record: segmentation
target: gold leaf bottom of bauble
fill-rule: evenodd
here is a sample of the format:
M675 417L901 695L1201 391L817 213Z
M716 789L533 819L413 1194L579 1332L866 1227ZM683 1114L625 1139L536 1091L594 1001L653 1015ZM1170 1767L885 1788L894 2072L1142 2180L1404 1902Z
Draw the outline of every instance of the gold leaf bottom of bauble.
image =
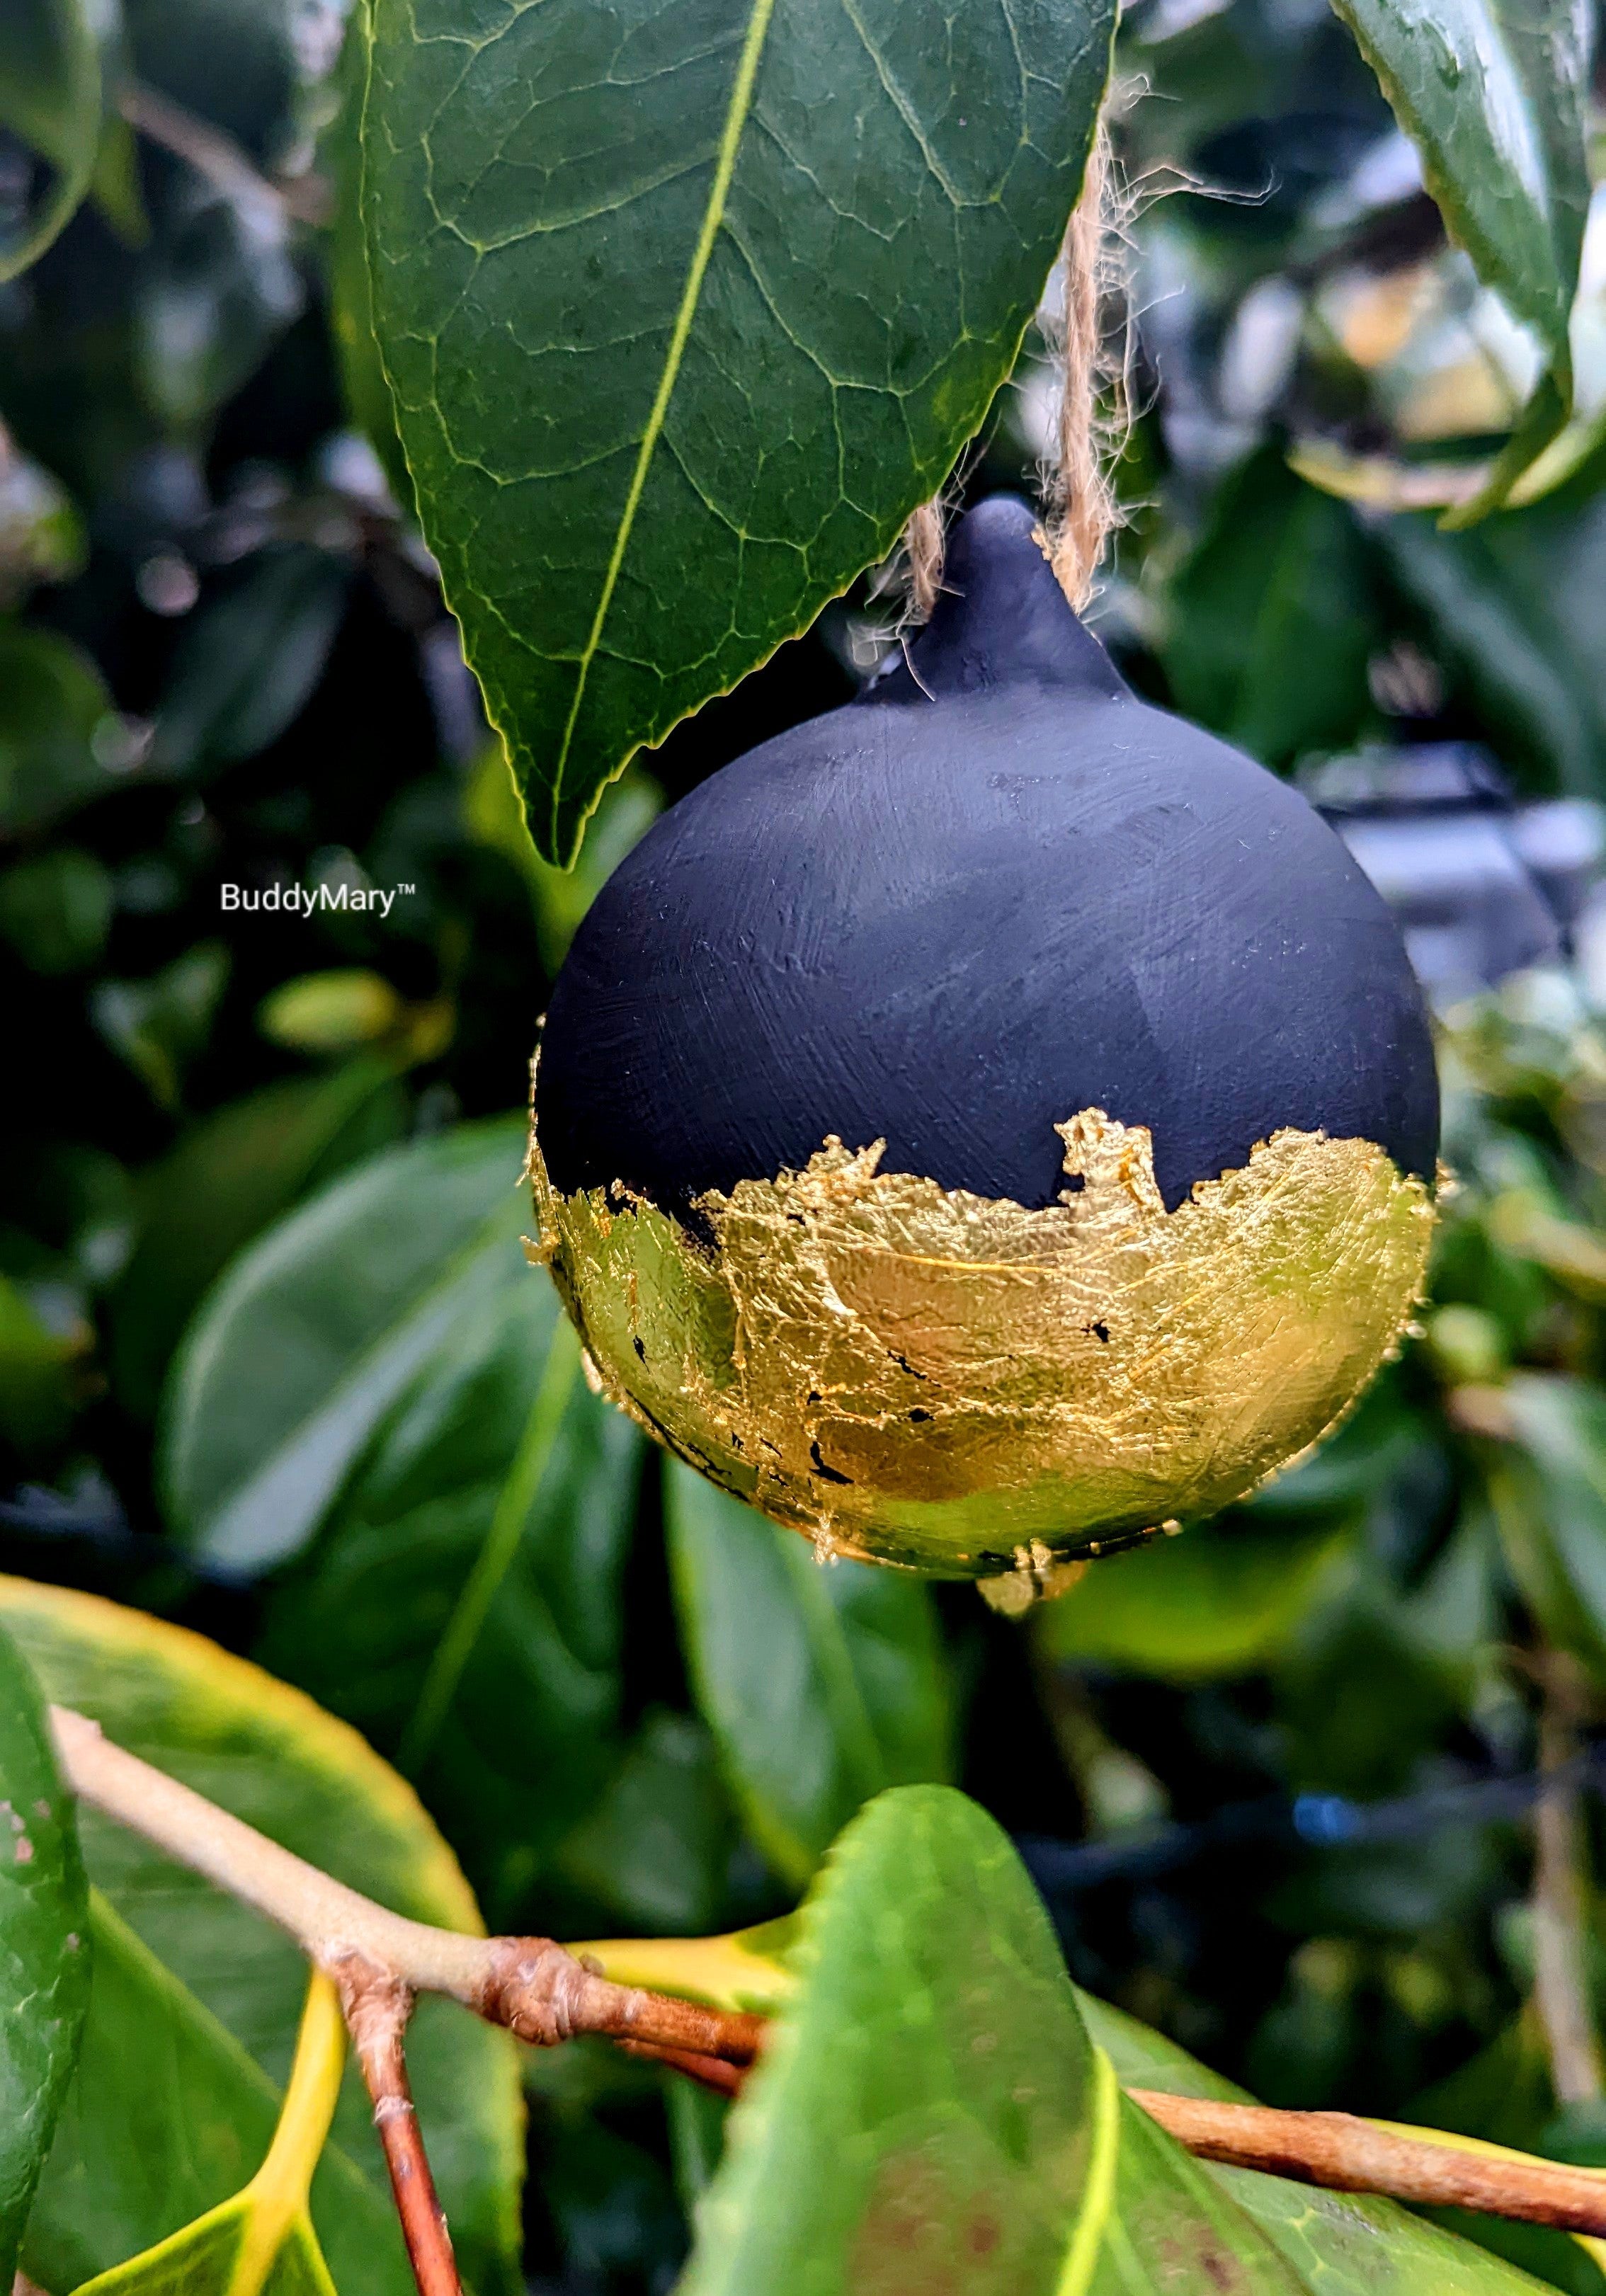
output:
M831 1137L804 1168L697 1200L712 1245L623 1185L563 1195L552 1187L532 1128L529 1166L538 1232L530 1255L549 1264L602 1390L675 1454L732 1493L814 1539L820 1549L960 1578L1016 1573L1016 1585L1052 1586L1055 1570L1239 1498L1329 1430L1396 1346L1422 1287L1434 1215L1430 1191L1371 1142L1284 1128L1168 1213L1154 1178L1151 1133L1088 1108L1060 1126L1067 1185L1056 1205L1035 1210L881 1168L884 1143L850 1150Z

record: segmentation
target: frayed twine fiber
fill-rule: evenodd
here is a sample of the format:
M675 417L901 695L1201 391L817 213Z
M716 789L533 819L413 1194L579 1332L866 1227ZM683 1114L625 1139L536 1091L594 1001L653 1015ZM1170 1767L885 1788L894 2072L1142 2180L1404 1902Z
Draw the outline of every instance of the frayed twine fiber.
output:
M1063 314L1050 340L1061 378L1056 449L1042 472L1049 559L1069 601L1078 611L1087 604L1109 537L1121 519L1107 470L1127 437L1125 324L1110 324L1110 313L1124 313L1125 299L1118 209L1108 131L1101 122L1088 155L1081 193L1068 226L1061 258L1064 283ZM942 587L946 504L941 494L913 512L904 530L907 626L928 620Z

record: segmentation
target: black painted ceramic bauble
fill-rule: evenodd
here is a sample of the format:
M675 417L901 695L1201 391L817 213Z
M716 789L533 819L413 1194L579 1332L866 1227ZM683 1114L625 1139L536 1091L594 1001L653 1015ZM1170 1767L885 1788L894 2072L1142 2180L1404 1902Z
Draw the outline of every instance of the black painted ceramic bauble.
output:
M1420 1291L1431 1223L1438 1105L1429 1029L1396 926L1359 867L1299 794L1216 739L1136 700L1063 598L1025 505L996 498L971 512L951 539L945 597L906 660L854 702L774 739L717 773L663 816L610 880L582 924L552 996L537 1065L531 1156L540 1242L605 1389L702 1472L823 1545L952 1577L1035 1574L1235 1498L1327 1430L1392 1348Z

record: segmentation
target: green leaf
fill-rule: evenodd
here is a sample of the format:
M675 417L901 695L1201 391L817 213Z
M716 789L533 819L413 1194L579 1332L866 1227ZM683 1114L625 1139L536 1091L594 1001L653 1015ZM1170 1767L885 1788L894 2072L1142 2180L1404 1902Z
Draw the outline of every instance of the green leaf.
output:
M869 2287L910 2292L959 2279L969 2296L1108 2296L1152 2287L1192 2296L1230 2286L1252 2296L1292 2296L1301 2284L1271 2243L1189 2156L1121 2095L1110 2058L1091 2042L1041 1905L1006 1836L974 1805L946 1788L911 1787L883 1795L843 1835L804 1907L793 1962L799 1982L731 2118L728 2150L697 2211L697 2242L681 2296L840 2296Z
M1606 748L1606 450L1600 450L1560 491L1528 508L1510 511L1467 533L1445 534L1422 517L1396 517L1379 522L1378 536L1397 579L1428 623L1434 651L1458 671L1471 700L1500 741L1545 782L1579 795L1600 795Z
M230 134L265 170L279 166L304 119L308 83L315 84L335 66L347 0L332 0L315 10L297 5L297 0L125 0L135 72L176 103Z
M258 1025L269 1041L311 1056L341 1054L381 1041L397 1032L406 1009L403 998L386 978L366 968L341 967L303 975L279 984L258 1006Z
M1535 2286L1527 2273L1385 2198L1323 2191L1268 2175L1210 2163L1205 2172L1269 2240L1297 2275L1297 2285L1315 2296L1520 2296ZM1124 2086L1180 2095L1244 2101L1246 2093L1209 2070L1165 2037L1078 1988L1077 1999L1091 2036L1108 2053Z
M0 282L17 276L53 242L85 197L94 178L106 111L105 49L117 26L115 0L14 0L6 12L4 45L0 50L0 127L20 138L46 163L49 180L42 194L0 230Z
M365 6L353 8L334 81L339 104L319 144L320 166L332 185L333 212L328 250L330 324L348 411L374 450L397 505L406 513L413 509L413 488L397 428L393 404L374 333L372 295L360 209L360 118L367 53Z
M140 1178L136 1203L138 1223L133 1251L111 1301L113 1368L120 1400L143 1418L154 1413L161 1380L185 1324L209 1286L234 1255L294 1203L389 1144L403 1129L406 1105L388 1062L353 1061L327 1076L271 1084L216 1111L186 1133L170 1154Z
M527 1208L517 1185L523 1149L522 1124L506 1119L464 1128L376 1158L277 1226L242 1259L207 1303L176 1366L166 1413L162 1476L168 1512L182 1533L211 1559L250 1570L280 1563L305 1547L377 1430L439 1349L455 1321L504 1295L517 1278L533 1304L541 1292L524 1269L519 1239Z
M90 994L90 1013L100 1034L143 1081L157 1104L170 1114L178 1112L185 1071L206 1045L232 967L230 951L220 941L198 942L152 977L135 980L109 980L99 981Z
M1422 152L1426 181L1453 237L1471 253L1479 275L1537 334L1557 364L1564 364L1589 192L1583 125L1587 78L1585 20L1569 0L1332 0L1337 12L1352 28L1400 124Z
M1352 29L1404 130L1422 152L1425 180L1452 237L1470 253L1479 276L1540 339L1550 367L1489 487L1451 521L1463 523L1493 507L1567 420L1573 395L1569 328L1590 193L1584 124L1587 86L1587 33L1585 14L1569 0L1332 0L1336 11Z
M1274 443L1258 451L1228 477L1216 496L1204 532L1172 578L1162 660L1177 707L1273 767L1284 767L1307 750L1345 746L1357 737L1372 716L1366 676L1369 655L1384 636L1366 549L1349 508L1299 480Z
M663 793L645 772L635 767L604 791L590 824L583 853L571 869L561 870L543 860L536 850L500 740L487 745L463 789L463 815L471 833L509 860L525 879L530 892L541 957L549 976L556 977L576 930L603 883L643 834L662 808Z
M30 971L48 977L84 971L94 964L104 948L111 921L113 897L111 875L98 857L78 848L61 846L18 864L0 875L0 932Z
M309 2213L310 2187L326 2142L340 2088L346 2034L333 1981L319 1971L310 1980L292 2066L271 2145L249 2183L236 2194L158 2243L92 2279L78 2296L336 2296Z
M95 737L118 730L109 697L94 662L70 642L52 632L0 621L0 831L11 837L44 828L116 785L112 775L95 756Z
M72 1338L47 1328L21 1289L9 1278L0 1275L0 1436L24 1455L48 1447L64 1434L76 1407L74 1362L81 1349Z
M61 483L39 463L11 444L0 459L0 594L9 602L20 600L37 584L61 582L82 571L87 556L87 539L80 515Z
M88 1999L90 1967L86 1890L70 1800L57 1773L37 1685L9 1638L0 1632L0 2285L9 2286L16 2267L20 2243L75 2060Z
M519 1243L529 1205L517 1188L522 1134L512 1120L463 1129L376 1159L282 1222L244 1254L201 1311L176 1366L167 1416L169 1508L192 1541L211 1558L279 1574L266 1600L264 1659L357 1726L427 1784L498 1923L514 1919L535 1876L603 1788L620 1752L621 1586L643 1446L633 1427L578 1379L578 1351L550 1285L529 1269Z
M93 1944L94 1987L78 2063L29 2223L22 2257L27 2273L44 2287L70 2290L141 2255L230 2201L244 2186L267 2152L280 2112L280 2089L223 2023L152 1954L99 1890L91 1890L88 1931ZM408 2296L411 2279L377 2161L365 2173L348 2151L332 2143L324 2152L313 2187L313 2215L344 2296ZM305 1977L300 1970L286 1972L287 2007ZM361 2125L348 2114L350 2132L362 2143Z
M1597 1677L1606 1677L1606 1391L1583 1380L1522 1373L1501 1390L1515 1440L1489 1463L1488 1488L1505 1557L1521 1590L1549 1638L1581 1659Z
M1035 1609L1033 1630L1045 1653L1055 1660L1091 1661L1160 1676L1199 1679L1248 1671L1264 1664L1286 1641L1317 1595L1330 1564L1349 1538L1348 1527L1331 1523L1260 1525L1237 1515L1217 1523L1191 1527L1184 1536L1097 1561L1068 1592Z
M709 1734L696 1719L661 1710L651 1711L596 1805L561 1845L558 1867L565 1880L626 1922L667 1932L698 1931L715 1919L725 1896L734 1830Z
M777 1527L676 1462L665 1462L665 1511L680 1632L699 1705L717 1738L735 1796L755 1838L783 1877L801 1887L840 1829L861 1805L889 1785L943 1780L949 1768L950 1696L930 1589L914 1577L849 1561L822 1567L806 1539Z
M1535 2284L1495 2257L1385 2199L1324 2192L1263 2174L1184 2160L1135 2106L1123 2108L1112 2214L1091 2278L1074 2278L1069 2241L1061 2276L993 2274L997 2244L965 2248L984 2218L970 2202L981 2171L997 2185L1047 2160L1050 2187L1074 2163L1089 2046L1106 2055L1123 2087L1243 2102L1246 2095L1150 2028L1068 1983L1026 1874L993 1824L958 1794L920 1789L886 1795L847 1831L799 1915L720 1939L610 1940L579 1947L609 1977L782 2020L728 2127L729 2145L699 2216L699 2251L680 2296L743 2286L735 2266L754 2270L751 2291L848 2296L869 2285L897 2296L945 2285L945 2259L963 2258L963 2290L1086 2287L1096 2296L1273 2289L1332 2296L1518 2296ZM836 2227L820 2225L845 2187L848 2214L872 2175L880 2209L861 2218L847 2275ZM699 2189L708 2188L708 2127L676 2136ZM1038 2218L1053 2210L1053 2190L1031 2195ZM806 2188L814 2163L825 2191ZM890 2257L872 2244L884 2230Z
M943 482L1010 369L1071 211L1110 62L1110 0L851 0L824 12L803 0L684 0L603 12L578 0L522 12L375 0L364 139L364 199L377 332L425 529L544 856L567 865L601 789L635 751L751 669L893 544L908 512Z
M317 685L345 609L350 569L341 558L308 544L289 543L258 550L242 578L186 620L172 658L158 707L152 765L167 773L208 772L259 753L288 729Z
M135 1937L108 1957L102 1933L82 2066L29 2231L30 2268L46 2287L63 2289L149 2245L241 2189L266 2149L299 2015L307 1971L296 1948L275 1929L128 1833L86 1813L82 1833L88 1872ZM455 1862L409 1789L353 1732L294 1690L196 1636L87 1595L0 1578L0 1616L52 1698L91 1715L118 1741L353 1886L412 1917L474 1931L478 1911ZM409 2038L409 2064L431 2160L463 2269L477 2296L516 2296L522 2136L515 2044L443 2000L421 2003ZM363 2085L348 2071L334 2128L338 2145L360 2167L372 2212L313 2203L321 2239L344 2296L405 2296L407 2279ZM143 2134L129 2145L129 2115Z

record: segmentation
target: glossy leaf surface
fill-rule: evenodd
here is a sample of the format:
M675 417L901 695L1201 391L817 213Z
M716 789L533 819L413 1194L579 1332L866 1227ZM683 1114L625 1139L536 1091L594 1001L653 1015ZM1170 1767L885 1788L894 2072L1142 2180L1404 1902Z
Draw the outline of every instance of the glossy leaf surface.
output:
M1121 2095L1112 2064L1091 2042L1042 1908L1008 1841L976 1807L948 1790L915 1787L885 1795L843 1836L804 1911L794 1961L799 1988L731 2120L727 2152L699 2208L697 2248L682 2285L686 2296L918 2290L950 2281L975 2296L994 2289L1018 2296L1109 2296L1134 2288L1292 2296L1300 2284L1273 2246L1193 2161Z
M635 750L742 676L892 545L907 512L940 485L1008 371L1073 207L1108 62L1114 12L1106 0L687 0L597 10L581 0L520 12L377 0L364 130L364 193L375 324L424 526L495 722L504 735L539 850L567 863L601 789Z
M168 1401L165 1476L169 1510L182 1531L213 1559L252 1570L280 1562L303 1548L373 1434L437 1351L456 1318L520 1275L531 1300L537 1294L518 1246L527 1209L518 1186L522 1129L511 1120L463 1128L371 1161L264 1238L212 1296L190 1334Z
M273 2082L286 2076L306 1980L301 1956L279 1931L123 1830L87 1815L83 1827L89 1873L135 1936L104 1991L97 1975L80 2077L46 2184L58 2196L29 2236L72 2259L71 2278L58 2263L40 2274L46 2286L67 2286L151 2244L238 2190L260 2161L274 2118ZM350 1731L298 1693L193 1634L92 1597L10 1578L0 1582L0 1616L53 1698L99 1719L111 1736L343 1880L398 1910L449 1926L478 1928L477 1909L455 1863L406 1785ZM516 2267L522 2130L512 2043L442 2001L422 2004L410 2036L409 2060L422 2124L464 2270L479 2296L504 2296ZM361 2169L383 2228L393 2226L365 2096L349 2071L336 2124L337 2140ZM387 2251L366 2218L351 2232L352 2245L407 2278L397 2236ZM314 2194L314 2214L338 2284L348 2282L339 2251L344 2234ZM236 2106L242 2056L263 2068L261 2112ZM188 2049L201 2070L154 2082L141 2070ZM123 2130L131 2110L150 2124L133 2160ZM197 2164L176 2185L156 2167L165 2157ZM129 2200L92 2210L86 2196L125 2187Z
M620 1584L644 1447L632 1425L584 1386L571 1333L549 1281L528 1265L519 1242L529 1209L517 1183L520 1136L510 1121L463 1130L377 1158L278 1224L242 1257L202 1310L176 1376L171 1417L172 1507L206 1554L278 1572L266 1603L263 1660L356 1725L434 1792L498 1925L517 1920L520 1896L564 1833L588 1812L620 1756Z
M716 1734L727 1774L752 1833L779 1872L797 1887L806 1882L830 1842L857 1808L888 1786L944 1779L948 1763L949 1696L930 1587L898 1572L845 1561L823 1568L805 1539L772 1523L676 1461L666 1464L666 1515L682 1636L701 1710Z
M94 1984L82 2053L29 2224L23 2258L27 2272L42 2286L68 2289L126 2265L232 2201L255 2173L272 2141L282 2103L278 2087L228 2029L149 1949L98 1890L89 1907ZM332 2143L324 2152L314 2184L313 2215L344 2296L405 2296L412 2283L380 2171L357 2168L352 2152Z
M0 2284L9 2285L35 2189L76 2058L89 1990L90 1963L86 1893L71 1803L57 1773L38 1685L9 1637L0 1632Z
M150 2248L86 2283L94 2296L335 2296L333 2284L309 2215L309 2192L328 2138L330 2120L339 2092L347 2035L332 1981L320 1972L310 1981L293 2062L271 2144L260 2165L242 2190Z
M1520 2296L1528 2276L1387 2200L1346 2194L1189 2159L1126 2098L1113 2115L1098 2094L1101 2059L1123 2087L1236 2100L1245 2095L1153 2030L1069 1984L1026 1874L991 1821L956 1793L921 1789L885 1796L848 1829L798 1916L721 1939L613 1940L585 1948L612 1978L779 2017L777 2034L726 2128L726 2152L699 2206L699 2244L683 2288L696 2296L742 2285L824 2296L870 2287L894 2296L937 2288L1044 2290L1046 2296L1199 2296L1271 2289L1307 2296ZM1047 2157L1047 2184L1033 2201L1034 2226L1007 2204L1001 2233L987 2210L1026 2164ZM806 2186L791 2164L801 2159L815 2171Z
M1346 1534L1332 1525L1260 1524L1241 1520L1190 1528L1182 1537L1098 1561L1074 1587L1038 1610L1032 1628L1045 1651L1055 1659L1091 1660L1154 1673L1200 1678L1246 1670L1274 1655L1307 1608Z
M1492 1463L1489 1487L1504 1554L1526 1598L1549 1638L1581 1659L1597 1677L1606 1674L1606 1393L1591 1382L1527 1373L1513 1379L1503 1394L1516 1442Z
M402 1128L402 1104L388 1062L355 1059L326 1077L288 1078L234 1102L191 1129L171 1154L143 1177L137 1204L137 1239L112 1304L113 1357L120 1396L135 1412L153 1413L163 1372L188 1320L207 1288L237 1250L300 1197L390 1142Z

